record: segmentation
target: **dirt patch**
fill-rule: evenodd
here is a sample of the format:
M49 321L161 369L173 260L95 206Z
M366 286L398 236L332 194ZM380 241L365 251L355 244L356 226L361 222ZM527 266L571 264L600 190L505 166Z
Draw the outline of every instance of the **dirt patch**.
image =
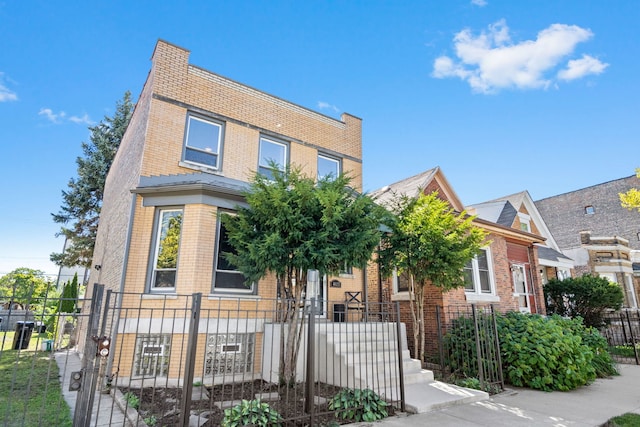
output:
M201 427L216 427L221 425L224 415L224 409L232 406L242 400L252 400L258 398L266 402L279 413L285 421L283 426L310 426L310 417L305 412L305 394L304 383L291 387L281 386L260 380L249 382L208 387L195 387L192 393L191 416L199 419ZM182 395L182 389L174 388L156 388L149 387L141 389L122 388L121 393L135 396L138 400L138 412L141 420L154 427L178 425L180 402ZM341 388L319 383L314 386L314 414L313 425L322 426L345 424L340 422L328 408L328 402ZM389 407L390 416L393 412L393 408Z

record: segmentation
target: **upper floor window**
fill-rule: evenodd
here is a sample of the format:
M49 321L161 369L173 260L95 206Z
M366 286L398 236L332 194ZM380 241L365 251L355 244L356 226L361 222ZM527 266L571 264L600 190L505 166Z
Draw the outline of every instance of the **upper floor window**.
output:
M178 258L181 233L183 212L182 209L160 209L158 213L154 239L153 262L151 270L151 279L150 290L168 290L175 289Z
M490 257L489 249L481 249L479 254L467 263L463 270L465 285L465 292L469 293L486 294L494 294L494 289L493 280L491 272Z
M340 270L339 274L342 275L353 275L353 267L346 262L344 262L343 265Z
M260 137L258 172L270 178L274 177L273 176L274 165L279 171L284 171L287 160L287 153L288 147L286 144L264 137Z
M185 140L184 159L187 162L193 163L216 169L219 169L220 148L223 134L223 124L221 123L205 120L195 116L189 115L188 118Z
M518 216L520 223L520 229L523 231L527 232L531 232L530 217L529 215L518 212Z
M590 215L595 214L595 208L591 205L587 205L589 206L585 206L584 211L586 215Z
M332 178L336 178L340 173L340 161L334 158L319 154L318 156L317 169L317 179L319 180L334 177Z
M232 245L230 244L226 228L221 220L218 220L217 241L214 268L214 279L213 287L214 291L233 292L240 292L249 293L253 292L253 285L249 287L245 285L245 276L225 258L225 253L236 253ZM224 213L221 215L232 215L229 213Z

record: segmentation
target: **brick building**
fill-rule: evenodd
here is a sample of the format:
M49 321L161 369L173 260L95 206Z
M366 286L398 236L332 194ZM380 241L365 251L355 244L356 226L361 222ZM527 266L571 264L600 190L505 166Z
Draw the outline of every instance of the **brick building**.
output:
M591 273L606 277L611 281L618 283L623 288L625 295L625 307L638 307L640 287L640 214L636 211L629 211L621 206L618 194L640 186L640 180L634 175L536 201L535 204L562 251L575 261L576 275Z
M425 308L430 312L426 314L427 352L435 350L437 328L437 320L433 315L436 305L441 311L442 315L441 322L449 323L463 310L473 304L480 306L493 305L499 312L518 311L543 314L546 312L542 287L542 275L539 267L538 252L538 244L542 244L545 239L532 230L525 230L478 217L474 221L475 225L487 231L489 244L483 248L481 254L472 260L465 269L466 287L444 292L434 286L428 286L425 293ZM415 197L422 193L429 194L436 192L440 198L449 202L455 211L462 212L465 208L438 166L419 174L376 190L372 194L380 204L386 205L399 195ZM372 264L369 269L368 290L369 300L381 300L400 301L403 320L407 325L407 335L412 337L412 323L410 313L408 286L407 278L397 274L389 279L384 279L379 276L376 265Z
M352 185L357 191L362 189L362 162L361 119L344 113L339 121L190 64L189 51L159 40L151 58L152 66L137 103L130 123L108 174L89 283L103 283L106 289L122 293L122 304L140 307L137 312L120 312L130 325L144 320L148 334L124 339L122 331L106 331L114 336L120 332L118 348L121 360L138 360L146 347L158 349L166 344L163 340L162 311L181 304L175 295L203 293L203 307L241 307L245 305L258 309L276 296L275 278L267 278L249 287L244 286L244 277L221 257L221 252L228 250L225 231L218 218L220 214L230 212L243 203L242 194L256 170L267 175L273 166L283 168L289 164L300 165L308 176L345 172L353 177ZM326 286L332 278L321 278L313 293L307 291L307 298L343 300L345 291L362 291L364 281L362 271L352 270L340 275L341 286L338 290ZM120 376L137 375L134 368L120 367ZM323 307L323 316L328 317L327 307Z

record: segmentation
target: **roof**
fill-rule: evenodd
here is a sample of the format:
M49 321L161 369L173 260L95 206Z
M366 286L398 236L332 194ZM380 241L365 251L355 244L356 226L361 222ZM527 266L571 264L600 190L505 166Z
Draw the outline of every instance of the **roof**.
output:
M569 260L573 260L572 259L560 252L546 246L538 245L538 258L557 262Z
M625 209L620 204L618 194L640 186L640 180L635 175L611 181L536 201L535 204L554 237L561 250L581 247L580 232L589 230L593 236L619 236L628 240L631 249L640 250L640 241L637 237L640 223L638 212ZM592 214L586 213L586 207L594 208Z
M455 210L460 211L464 211L464 206L439 167L435 167L397 182L385 186L370 193L370 196L379 204L388 208L391 208L394 200L400 196L405 196L411 198L415 198L419 196L433 181L437 181L439 188L442 192L442 196L450 203Z
M141 176L138 186L133 191L136 193L145 194L162 192L181 191L188 189L200 189L232 195L241 196L250 187L247 182L212 174L204 173L193 173L189 174L162 175L156 176Z
M493 201L469 206L468 210L480 218L484 219L506 226L512 226L517 215L517 211L513 205L508 201Z

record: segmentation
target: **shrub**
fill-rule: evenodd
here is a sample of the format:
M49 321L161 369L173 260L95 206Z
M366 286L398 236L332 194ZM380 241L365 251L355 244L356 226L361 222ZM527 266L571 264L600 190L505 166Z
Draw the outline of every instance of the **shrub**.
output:
M513 312L498 318L503 368L509 382L516 386L523 386L547 391L556 390L570 390L589 383L596 378L596 371L592 365L593 353L589 347L582 343L582 338L570 329L564 329L562 323L555 318L545 318L539 315L527 315Z
M573 318L582 317L586 326L599 327L603 325L603 314L605 310L610 309L618 310L622 305L624 298L623 291L619 285L611 282L604 278L587 274L577 278L569 278L564 280L552 279L544 286L544 291L548 314L556 314Z
M123 396L128 405L129 406L134 409L138 409L140 404L140 400L139 399L134 393L130 392L126 392Z
M593 327L588 327L583 325L582 318L569 319L554 315L553 317L555 321L562 325L563 329L570 330L575 334L581 337L582 343L588 346L593 353L592 365L596 371L597 377L602 378L619 374L614 361L609 352L607 340L602 336L598 330Z
M475 327L473 318L461 317L454 320L452 328L444 337L444 345L445 363L451 370L453 376L460 379L479 377L478 366ZM497 357L495 347L495 335L491 316L478 312L477 317L479 325L478 331L479 337L479 345L481 352L484 373L497 372Z
M370 389L361 390L357 389L343 389L332 398L329 403L329 409L337 411L336 417L357 422L364 421L369 422L382 419L388 416L387 407L388 405L380 396Z
M230 409L224 410L224 418L222 422L222 427L233 427L250 425L258 427L263 427L278 426L282 423L282 418L278 412L265 403L258 400L242 400L242 402Z

